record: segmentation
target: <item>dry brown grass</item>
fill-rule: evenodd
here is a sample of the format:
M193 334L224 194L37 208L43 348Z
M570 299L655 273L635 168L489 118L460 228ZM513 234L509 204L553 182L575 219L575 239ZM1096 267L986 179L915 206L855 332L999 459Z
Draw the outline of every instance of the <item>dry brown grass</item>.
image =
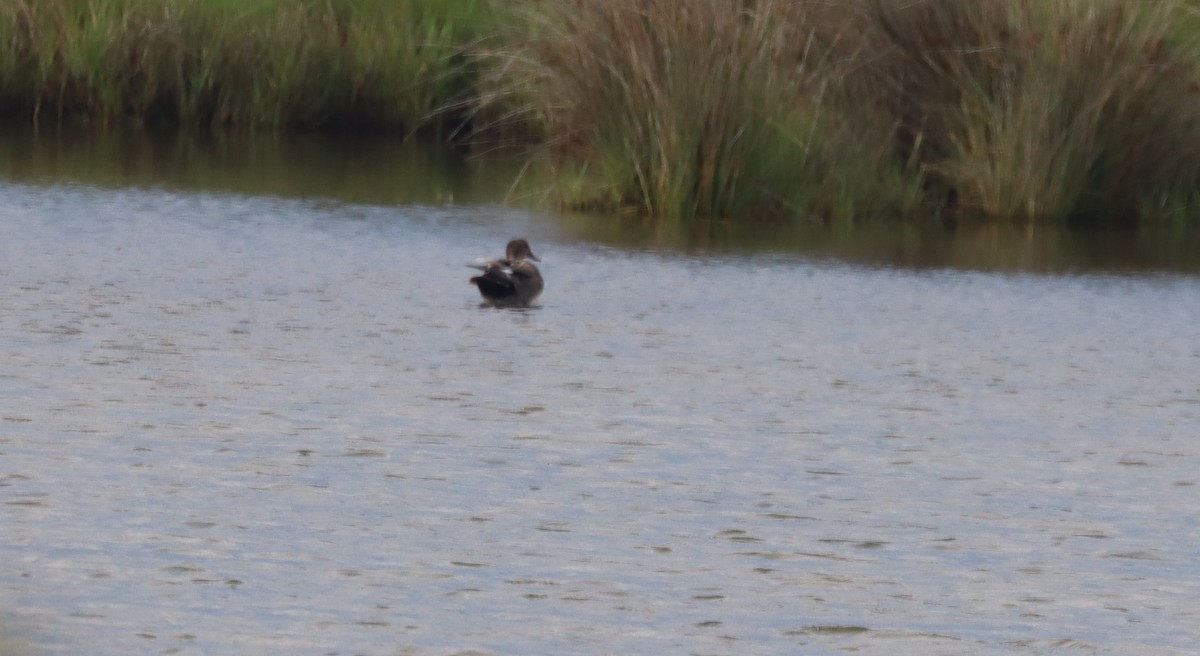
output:
M1119 0L978 0L970 3L953 0L874 0L864 15L865 34L877 42L880 52L863 71L857 90L870 104L899 121L902 154L917 159L938 185L968 213L1003 219L1132 218L1145 210L1147 199L1171 189L1195 188L1200 176L1200 53L1179 26L1185 7L1173 1L1130 3Z
M529 0L515 4L473 0L354 0L8 0L0 4L0 109L46 124L83 117L104 125L116 120L270 128L371 126L406 131L427 121L446 126L446 108L476 107L491 129L535 134L557 167L556 195L566 206L634 211L670 218L767 215L835 219L881 216L968 216L1005 220L1112 220L1195 216L1200 205L1200 0Z
M840 187L848 181L827 165L829 159L846 159L845 149L833 148L834 134L847 128L826 106L827 79L838 67L833 44L843 37L828 5L777 0L737 3L720 0L559 0L533 5L509 47L493 54L495 94L523 119L540 123L553 150L583 164L595 185L581 185L574 203L610 209L633 208L659 216L729 216L796 211L796 202L834 206L847 200Z

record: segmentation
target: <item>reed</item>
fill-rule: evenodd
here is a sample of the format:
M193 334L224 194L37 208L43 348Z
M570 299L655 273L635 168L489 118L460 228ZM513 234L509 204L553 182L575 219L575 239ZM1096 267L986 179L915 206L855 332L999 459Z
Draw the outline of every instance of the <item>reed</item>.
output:
M602 209L630 208L670 217L779 213L830 218L881 215L931 215L1018 220L1108 220L1188 213L1200 197L1200 64L1196 2L1169 0L1133 3L1116 0L850 0L840 3L771 1L562 0L531 4L508 48L493 54L488 100L508 107L498 114L536 125L566 172L567 204Z
M854 97L898 122L898 156L918 160L936 187L966 214L1013 220L1128 219L1144 215L1156 198L1189 204L1200 187L1200 56L1194 32L1179 27L1194 17L1183 3L1169 1L1130 3L1114 0L973 0L872 1L864 13L863 35L878 44L878 53L861 70Z
M576 172L566 204L608 210L635 210L667 218L845 211L846 164L853 164L833 142L851 131L825 103L825 78L838 63L829 58L831 33L824 32L820 4L766 0L739 4L721 0L560 0L530 6L510 47L491 53L492 73L487 101L508 107L501 115L540 126L550 152Z
M75 120L280 129L302 128L428 130L447 137L472 120L476 135L536 141L555 174L553 196L566 207L642 213L669 218L771 216L843 220L897 216L1029 221L1169 219L1187 223L1200 213L1200 0L686 0L438 0L6 0L0 3L0 109L42 125Z
M107 123L120 119L193 125L222 125L271 128L358 126L407 130L429 124L437 109L470 92L472 76L462 50L488 22L486 0L445 0L440 2L367 0L339 4L322 0L9 0L0 7L0 99L8 112L28 116L38 123L82 117Z

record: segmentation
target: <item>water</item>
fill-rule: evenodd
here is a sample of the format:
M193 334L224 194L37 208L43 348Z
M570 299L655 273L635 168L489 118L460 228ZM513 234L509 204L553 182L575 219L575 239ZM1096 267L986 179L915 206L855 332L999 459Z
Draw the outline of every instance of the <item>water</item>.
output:
M983 270L839 257L728 240L713 248L658 233L631 244L590 234L571 220L478 204L348 202L320 194L261 194L11 175L0 190L0 648L4 656L55 654L827 654L1195 653L1200 627L1200 278L1171 268L1040 273L1077 264ZM518 235L530 238L548 282L539 307L522 311L482 309L464 264Z

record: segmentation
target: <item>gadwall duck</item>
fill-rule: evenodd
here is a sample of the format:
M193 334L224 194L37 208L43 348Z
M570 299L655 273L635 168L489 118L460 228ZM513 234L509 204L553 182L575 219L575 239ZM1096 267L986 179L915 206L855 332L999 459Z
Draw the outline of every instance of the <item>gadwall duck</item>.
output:
M514 239L507 244L505 258L469 265L482 271L482 274L472 277L469 282L477 286L487 305L500 306L528 306L543 290L544 282L539 270L529 260L540 262L539 258L533 254L526 239Z

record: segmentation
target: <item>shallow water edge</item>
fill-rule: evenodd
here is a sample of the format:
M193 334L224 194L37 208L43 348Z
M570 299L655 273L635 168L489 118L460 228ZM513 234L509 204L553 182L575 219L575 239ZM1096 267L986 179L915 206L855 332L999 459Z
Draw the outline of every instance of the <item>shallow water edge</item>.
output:
M533 211L545 228L571 240L626 249L740 255L769 254L839 259L868 265L1057 273L1090 272L1200 272L1200 229L1174 225L1086 227L998 224L885 222L827 225L815 222L781 222L701 220L674 223L643 217L565 213L549 210L538 165L516 151L492 150L476 153L389 138L341 137L323 135L205 134L135 130L35 132L12 126L0 136L0 179L38 184L79 184L110 188L132 187L269 196L373 205L417 204L439 206L488 204Z

